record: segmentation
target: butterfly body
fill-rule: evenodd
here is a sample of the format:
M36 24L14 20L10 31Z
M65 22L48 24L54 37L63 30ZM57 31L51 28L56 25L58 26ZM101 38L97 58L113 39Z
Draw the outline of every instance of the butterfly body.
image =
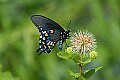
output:
M64 41L69 38L69 32L71 31L67 30L69 31L66 31L58 24L50 19L40 15L35 15L31 16L31 19L34 24L39 30L39 31L41 34L39 40L39 49L36 51L41 53L38 54L41 54L42 52L46 53L50 53L51 52L51 48L52 50L58 41L59 41L59 46L58 46L60 50L62 50L62 46Z

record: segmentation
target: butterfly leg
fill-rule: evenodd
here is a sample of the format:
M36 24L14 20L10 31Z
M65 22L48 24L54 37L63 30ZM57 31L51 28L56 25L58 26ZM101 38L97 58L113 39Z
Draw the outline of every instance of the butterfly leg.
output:
M63 40L60 40L59 42L59 46L58 46L60 50L62 50Z

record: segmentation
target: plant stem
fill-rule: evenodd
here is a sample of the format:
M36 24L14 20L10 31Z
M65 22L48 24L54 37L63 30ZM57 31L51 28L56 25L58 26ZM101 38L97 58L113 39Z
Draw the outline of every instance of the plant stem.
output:
M80 62L79 68L80 66L80 76L82 76L82 67L83 67L81 63ZM82 63L82 58L84 57L81 57L81 61Z
M82 64L79 65L80 69L80 76L82 76Z

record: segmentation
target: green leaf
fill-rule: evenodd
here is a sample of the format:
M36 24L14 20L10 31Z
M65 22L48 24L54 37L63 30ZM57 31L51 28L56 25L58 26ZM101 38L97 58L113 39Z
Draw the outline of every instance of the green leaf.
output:
M83 76L84 78L88 79L89 78L96 72L104 66L99 66L101 67L97 67L90 70L85 70Z
M81 58L79 54L77 53L69 53L62 51L63 52L58 52L57 55L61 58L66 59L70 59L74 61L78 64L80 64L80 60Z
M71 59L77 63L80 63L80 59L81 59L80 55L78 53L74 53L70 55L69 58L70 59Z
M68 70L69 73L71 77L76 78L76 79L80 77L80 73L75 73L70 70Z
M69 73L71 77L76 79L77 80L87 80L82 76L80 76L80 73L75 73L70 70L68 70Z
M91 62L93 60L89 59L85 60L87 61L82 62L82 64L83 66Z
M62 52L58 52L57 55L61 58L66 59L70 59L68 58L70 54L66 53L68 52L60 51Z
M80 76L78 80L87 80L82 76Z

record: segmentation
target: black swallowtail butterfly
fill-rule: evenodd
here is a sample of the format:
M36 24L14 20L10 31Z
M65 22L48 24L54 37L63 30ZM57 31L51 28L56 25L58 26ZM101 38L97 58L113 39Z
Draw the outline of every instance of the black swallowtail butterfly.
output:
M52 50L58 41L59 41L59 46L58 46L61 51L62 49L62 45L65 40L69 38L69 34L70 30L65 31L61 26L52 20L46 17L39 15L35 15L31 16L31 19L34 24L39 30L39 31L41 34L39 40L39 49L35 52L40 52L39 55L43 52L46 53L50 53L51 52L51 48Z

